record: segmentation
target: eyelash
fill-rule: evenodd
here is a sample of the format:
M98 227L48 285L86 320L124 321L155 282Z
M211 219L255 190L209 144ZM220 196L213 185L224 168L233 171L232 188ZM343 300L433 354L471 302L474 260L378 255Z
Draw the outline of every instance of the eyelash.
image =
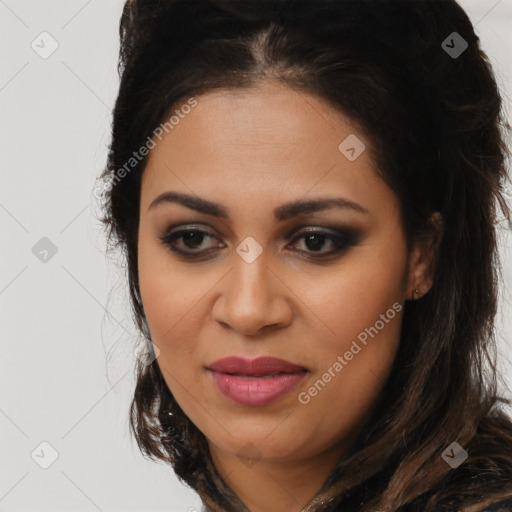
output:
M346 252L350 248L358 244L358 233L352 230L347 230L338 234L334 234L330 232L323 231L320 229L315 230L311 229L297 234L292 242L300 238L304 239L308 235L322 236L327 240L331 240L335 248L327 253L320 253L316 251L298 251L313 255L311 259L320 259L325 258ZM165 245L173 252L188 259L198 259L206 256L212 253L214 249L202 251L184 251L175 247L175 242L187 234L202 235L211 238L218 238L207 231L193 228L183 228L175 231L171 231L159 238L161 242Z

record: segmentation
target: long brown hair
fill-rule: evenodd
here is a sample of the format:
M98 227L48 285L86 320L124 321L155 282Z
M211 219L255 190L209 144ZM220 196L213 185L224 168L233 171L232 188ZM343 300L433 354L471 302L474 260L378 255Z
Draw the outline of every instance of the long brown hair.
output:
M510 154L505 144L505 130L509 130L493 70L468 17L455 0L352 1L334 0L127 0L120 20L119 92L113 113L112 140L106 169L101 177L106 184L103 219L111 249L121 248L127 262L127 274L135 322L152 350L138 282L137 251L140 184L147 156L129 168L125 165L181 101L217 89L249 88L269 78L318 97L351 118L372 143L371 151L382 177L400 198L405 233L409 243L423 232L432 213L441 213L444 232L438 250L433 288L419 300L406 302L399 350L388 381L371 418L352 449L338 462L323 487L303 510L309 512L340 510L347 512L460 510L478 512L512 497L512 423L500 406L505 401L497 396L496 357L494 320L497 308L497 285L500 274L496 234L499 207L507 220L511 215L502 195L506 184L506 161ZM137 365L137 382L130 413L130 427L142 452L148 457L169 462L180 479L197 491L210 511L248 510L220 477L212 463L205 437L177 405L161 374L157 362ZM468 452L468 459L454 470L440 456L454 440Z

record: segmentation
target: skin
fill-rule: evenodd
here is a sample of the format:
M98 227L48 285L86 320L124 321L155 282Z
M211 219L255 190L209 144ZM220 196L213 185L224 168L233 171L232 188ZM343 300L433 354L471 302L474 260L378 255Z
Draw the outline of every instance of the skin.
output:
M423 295L431 286L428 270L433 255L427 243L416 243L408 254L401 222L398 196L377 176L369 150L370 142L349 119L317 98L269 81L256 88L213 92L197 97L198 103L151 151L142 181L138 246L140 291L152 339L160 351L158 363L167 384L182 409L207 438L217 470L251 512L298 511L318 492L328 475L364 425L384 385L399 344L402 312L398 313L308 404L299 403L298 394L308 390L350 347L353 340L396 303L403 305L417 287ZM233 403L216 389L206 365L231 354L252 358L264 355L276 356L307 368L309 372L299 387L267 406L252 407ZM309 227L327 231L343 228L360 230L357 245L327 259L315 259L315 248L297 235ZM278 222L272 209L292 200L341 196L366 208L367 214L339 207ZM162 191L184 192L222 204L230 211L230 219L220 219L174 203L164 203L150 210L149 205ZM210 231L216 238L203 237L188 245L180 238L176 246L189 252L213 249L209 260L182 259L159 240L170 229L182 226ZM349 134L355 134L368 148L354 161L349 161L337 148ZM249 265L235 250L249 235L257 241L264 251ZM335 248L328 238L319 245L320 255ZM243 459L239 452L252 456L254 460Z

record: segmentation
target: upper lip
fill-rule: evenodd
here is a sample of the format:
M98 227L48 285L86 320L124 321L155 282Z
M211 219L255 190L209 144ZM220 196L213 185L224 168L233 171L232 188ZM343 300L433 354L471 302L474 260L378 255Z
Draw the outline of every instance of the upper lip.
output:
M297 373L307 371L307 369L303 367L282 359L266 356L259 357L254 359L248 359L236 356L232 356L220 359L209 365L207 368L213 371L224 373L228 373L246 375L261 375L279 373Z

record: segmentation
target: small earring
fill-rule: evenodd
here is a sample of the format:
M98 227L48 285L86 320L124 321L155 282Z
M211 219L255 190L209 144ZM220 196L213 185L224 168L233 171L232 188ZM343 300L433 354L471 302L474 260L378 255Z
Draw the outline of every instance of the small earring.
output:
M416 300L419 298L420 293L420 289L418 288L416 288L413 293L413 301L414 299L415 301L415 297L414 296L417 295Z

